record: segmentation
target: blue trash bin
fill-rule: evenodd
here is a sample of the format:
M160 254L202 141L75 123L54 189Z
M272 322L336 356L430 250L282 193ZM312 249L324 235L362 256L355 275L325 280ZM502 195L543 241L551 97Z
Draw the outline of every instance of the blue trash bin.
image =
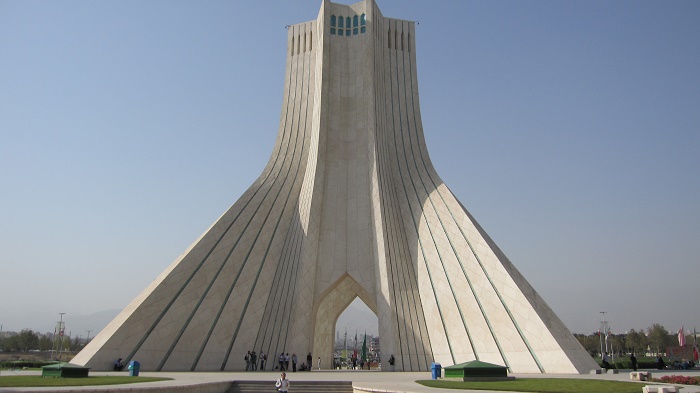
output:
M139 375L140 367L140 363L137 361L130 361L129 366L128 364L129 376L137 376Z
M432 363L431 365L432 375L432 379L436 379L441 378L441 364L437 363Z

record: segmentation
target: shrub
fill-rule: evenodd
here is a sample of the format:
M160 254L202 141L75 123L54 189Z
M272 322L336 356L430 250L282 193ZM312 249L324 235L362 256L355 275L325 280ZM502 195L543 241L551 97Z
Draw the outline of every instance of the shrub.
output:
M659 381L665 383L672 384L695 385L700 385L700 378L695 377L691 377L679 375L667 375L660 378L659 377Z
M22 360L18 361L14 361L0 362L0 368L7 369L11 369L34 368L39 368L46 365L55 364L59 362L55 361L43 361L39 360L35 361L29 361Z

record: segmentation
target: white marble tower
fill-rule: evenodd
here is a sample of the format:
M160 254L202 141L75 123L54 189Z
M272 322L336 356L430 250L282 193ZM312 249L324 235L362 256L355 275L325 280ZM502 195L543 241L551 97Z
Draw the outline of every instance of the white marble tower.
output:
M445 366L475 360L508 366L513 373L582 373L598 367L589 355L444 184L431 163L425 143L419 107L414 22L384 17L373 0L366 0L349 6L323 1L317 19L289 27L284 99L276 143L268 164L253 185L223 215L72 360L97 370L109 369L116 358L141 361L142 370L195 371L243 370L246 351L265 351L272 366L280 352L296 352L304 362L309 351L326 368L331 366L336 319L357 296L378 315L383 362L393 353L397 370L426 371L434 360Z

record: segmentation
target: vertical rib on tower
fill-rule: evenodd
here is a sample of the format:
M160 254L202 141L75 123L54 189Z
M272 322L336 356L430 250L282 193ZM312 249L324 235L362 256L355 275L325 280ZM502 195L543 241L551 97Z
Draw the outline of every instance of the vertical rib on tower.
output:
M242 197L72 360L97 370L110 369L115 358L138 359L144 370L193 371L242 370L246 351L264 351L273 365L279 352L313 353L314 358L321 357L324 369L331 366L336 319L355 297L360 297L378 316L383 360L394 354L398 371L428 370L433 360L448 366L474 359L508 366L512 372L581 373L598 366L439 178L429 158L421 123L417 82L414 22L383 17L373 0L343 6L324 0L317 19L289 27L283 108L275 148L263 172Z

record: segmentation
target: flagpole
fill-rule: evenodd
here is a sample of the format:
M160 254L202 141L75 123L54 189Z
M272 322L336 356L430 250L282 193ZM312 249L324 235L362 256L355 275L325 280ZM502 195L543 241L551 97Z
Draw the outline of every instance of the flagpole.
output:
M605 335L605 352L609 351L608 350L608 339L607 322L605 318L606 311L602 311L598 313L601 313L603 316L603 331ZM601 358L603 355L602 342L601 345Z
M610 340L610 353L611 359L614 363L614 352L612 340ZM609 324L608 323L607 332L606 341L607 339L611 333L611 330Z
M693 356L693 358L695 362L699 362L698 361L700 357L700 353L698 353L697 336L696 330L694 325L693 335L694 339Z

